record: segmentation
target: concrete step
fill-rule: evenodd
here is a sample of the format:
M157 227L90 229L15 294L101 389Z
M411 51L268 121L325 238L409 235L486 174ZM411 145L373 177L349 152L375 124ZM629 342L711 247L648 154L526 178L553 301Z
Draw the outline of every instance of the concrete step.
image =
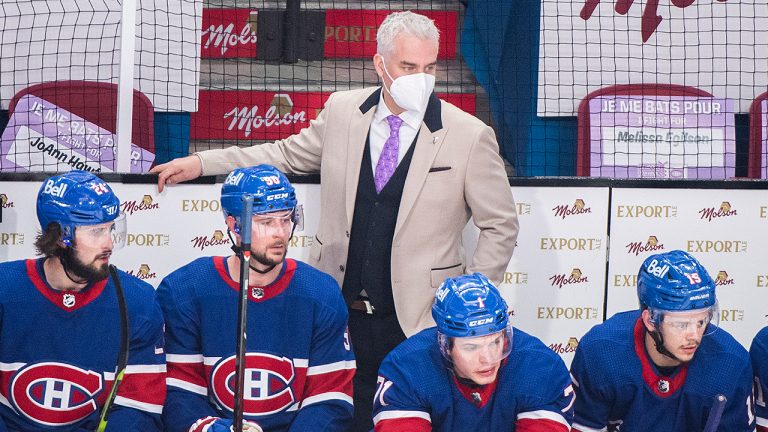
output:
M343 90L378 85L379 80L370 59L331 59L310 62L300 61L295 64L270 64L254 59L202 59L200 80L201 90L212 90L327 91ZM439 60L436 83L436 91L451 93L475 93L479 88L474 76L461 60Z

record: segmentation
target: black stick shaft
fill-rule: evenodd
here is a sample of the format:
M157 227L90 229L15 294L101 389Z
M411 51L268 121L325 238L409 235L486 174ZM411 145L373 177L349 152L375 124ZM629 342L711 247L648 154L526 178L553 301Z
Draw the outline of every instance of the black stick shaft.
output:
M714 403L709 415L703 432L716 432L726 405L727 399L724 395L720 394L715 396Z
M238 302L238 315L236 357L236 369L234 403L234 416L233 431L243 431L243 390L246 358L247 326L247 315L249 280L249 263L251 247L252 215L253 197L246 194L243 198L243 213L241 217L241 225L240 229L241 237L240 268L240 286Z

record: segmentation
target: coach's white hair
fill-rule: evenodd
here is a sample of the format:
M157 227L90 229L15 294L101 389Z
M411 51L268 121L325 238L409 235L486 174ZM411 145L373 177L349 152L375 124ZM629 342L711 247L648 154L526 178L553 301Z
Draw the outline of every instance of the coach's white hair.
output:
M394 49L394 41L397 36L404 34L432 40L437 44L439 43L439 32L433 21L428 17L408 11L390 13L382 23L379 28L376 35L378 53L383 55L392 53Z

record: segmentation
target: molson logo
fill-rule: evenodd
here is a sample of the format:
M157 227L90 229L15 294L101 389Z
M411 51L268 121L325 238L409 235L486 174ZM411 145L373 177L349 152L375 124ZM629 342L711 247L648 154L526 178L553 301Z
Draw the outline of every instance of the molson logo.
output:
M583 199L576 199L573 205L569 206L565 204L557 206L552 209L556 217L562 217L563 220L568 216L583 214L587 213L591 213L591 208L586 206Z
M231 243L229 239L225 237L224 233L220 230L215 230L212 236L209 239L209 236L200 236L194 237L191 241L193 248L199 248L202 252L206 247L224 245Z
M153 279L157 277L156 273L151 271L149 265L145 264L140 264L138 271L130 270L127 273L136 277L142 280L146 280Z
M151 195L144 195L141 201L131 200L133 201L126 201L121 204L121 212L131 215L138 211L154 210L159 208L159 204L153 202L153 199Z
M224 24L212 24L202 31L203 43L203 49L220 49L222 57L226 53L228 49L242 46L255 45L257 41L257 12L250 12L250 18L243 23L239 31L235 32L235 23L231 22L225 27Z
M720 204L719 210L714 207L701 209L698 213L701 215L701 219L705 219L711 222L715 218L719 218L737 215L737 211L731 207L731 203L725 201Z
M733 285L735 284L733 278L729 278L728 273L725 271L720 270L715 278L715 282L716 286Z
M289 94L282 93L276 93L263 115L259 114L260 107L257 105L250 107L235 107L223 115L224 120L231 117L231 121L227 127L230 131L236 129L244 132L245 137L249 136L252 130L269 127L275 127L285 125L290 125L307 122L307 115L306 111L293 112L294 105Z
M579 341L576 337L570 337L564 345L562 342L558 343L553 343L548 346L551 350L558 354L572 353L576 351L577 347L578 347Z
M528 274L523 272L505 272L503 277L502 284L523 285L528 283Z
M641 26L641 34L643 43L647 42L664 19L658 13L659 0L649 0L640 4L646 5L642 11ZM590 19L601 0L585 0L584 5L580 13L580 17L586 21ZM626 16L634 0L616 0L614 9L616 13ZM672 0L671 4L679 9L683 9L693 4L697 0ZM718 0L718 2L723 2L728 0Z
M553 286L558 286L558 288L562 288L564 285L571 284L575 284L584 283L588 282L588 278L582 275L582 271L578 268L574 268L570 275L560 274L553 275L549 279Z
M663 250L665 249L663 244L660 244L657 237L652 235L648 239L644 245L642 242L632 242L626 245L628 255L629 254L633 254L637 256L641 253Z
M0 193L0 207L5 208L13 208L14 204L8 197L5 193Z

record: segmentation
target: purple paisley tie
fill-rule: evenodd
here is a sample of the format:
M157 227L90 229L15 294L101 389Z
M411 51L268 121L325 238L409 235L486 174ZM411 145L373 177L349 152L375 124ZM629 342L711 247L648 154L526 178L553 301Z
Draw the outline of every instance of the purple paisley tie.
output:
M384 145L377 164L374 176L374 180L377 193L380 193L391 177L397 167L398 162L399 144L399 130L403 120L393 114L387 117L390 128L390 135Z

